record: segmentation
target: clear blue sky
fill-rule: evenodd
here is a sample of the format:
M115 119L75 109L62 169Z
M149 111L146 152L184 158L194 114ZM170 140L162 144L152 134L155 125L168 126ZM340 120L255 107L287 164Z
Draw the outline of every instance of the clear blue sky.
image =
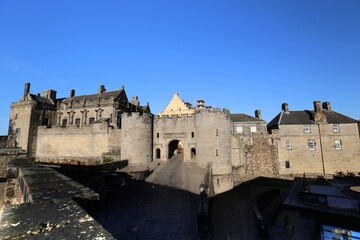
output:
M0 114L0 134L6 135L11 102L20 100L25 82L31 82L31 92L35 93L52 88L58 91L58 97L67 97L71 88L76 89L76 95L95 93L100 84L104 84L108 90L120 89L123 83L129 98L137 94L142 105L149 101L153 113L157 114L165 108L174 93L179 93L181 98L194 103L198 99L205 99L206 103L215 107L229 108L232 113L245 113L253 115L255 109L261 109L264 120L270 121L281 109L281 103L288 102L290 110L313 109L313 100L330 101L333 109L355 118L360 119L360 1L321 0L295 1L284 0L212 1L167 1L27 1L5 0L0 2L0 75L1 91Z

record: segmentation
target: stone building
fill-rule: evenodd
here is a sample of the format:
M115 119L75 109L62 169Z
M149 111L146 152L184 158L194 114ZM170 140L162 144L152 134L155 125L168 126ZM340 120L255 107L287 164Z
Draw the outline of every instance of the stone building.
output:
M360 147L358 121L342 114L332 110L329 102L325 102L321 105L321 101L314 101L314 110L290 111L287 103L282 104L282 110L268 125L269 130L278 141L279 167L280 174L302 174L302 173L318 175L333 174L337 171L351 171L356 173L360 171Z

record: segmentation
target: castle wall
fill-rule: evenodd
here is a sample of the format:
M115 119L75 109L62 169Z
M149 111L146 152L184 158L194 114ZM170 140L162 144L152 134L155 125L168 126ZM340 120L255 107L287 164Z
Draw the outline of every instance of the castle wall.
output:
M167 161L169 155L168 151L168 147L169 143L173 140L179 140L183 144L184 160L187 161L195 160L198 154L198 150L196 144L199 134L196 127L196 120L197 116L196 114L190 115L185 114L180 116L176 115L172 115L171 117L164 116L160 118L159 116L154 116L154 123L153 146L153 158L156 159L156 149L161 149L161 155L160 160ZM197 154L195 158L191 159L191 148L195 148ZM194 133L194 135L191 134Z
M235 184L239 184L246 181L262 176L263 177L275 177L279 176L279 166L277 150L277 142L272 140L271 135L265 134L241 135L236 134L231 137L233 174L234 174L234 180Z
M235 134L237 134L237 127L242 127L243 131L242 135L243 134L246 135L250 135L251 133L251 127L256 127L256 134L263 134L267 133L267 127L266 122L259 122L253 121L251 122L231 122L232 133Z
M304 173L323 174L323 167L321 154L320 139L318 125L312 124L310 125L311 131L310 133L304 133L304 125L280 125L278 131L275 131L274 135L278 134L279 140L279 152L280 174L300 174ZM325 169L325 174L333 174L337 171L349 171L356 172L360 171L360 165L358 164L360 160L360 142L356 123L351 123L347 124L339 124L340 132L333 132L333 124L319 124L320 129ZM315 142L315 150L309 150L308 141L313 139ZM342 145L342 149L340 150L335 149L335 140L341 140ZM286 141L291 141L292 145L292 149L286 149ZM286 168L286 161L290 162L290 168Z
M80 161L83 163L90 164L100 160L103 153L108 151L108 127L106 123L101 124L92 124L79 128L75 126L64 127L54 126L50 128L43 126L38 127L37 138L37 145L36 160L43 162L63 162L63 161L76 163Z
M124 112L121 116L122 120L122 124L121 139L122 139L121 146L121 159L127 159L129 162L129 164L147 164L147 156L149 156L149 161L153 160L152 159L152 118L153 120L152 114L134 112L130 114Z

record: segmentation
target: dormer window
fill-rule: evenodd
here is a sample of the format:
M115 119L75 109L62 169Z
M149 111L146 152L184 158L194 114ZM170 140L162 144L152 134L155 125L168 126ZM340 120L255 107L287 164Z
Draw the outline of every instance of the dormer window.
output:
M309 124L305 124L304 127L304 133L310 133L311 132L310 127L310 125Z
M336 132L340 132L339 124L333 124L333 132L338 133Z

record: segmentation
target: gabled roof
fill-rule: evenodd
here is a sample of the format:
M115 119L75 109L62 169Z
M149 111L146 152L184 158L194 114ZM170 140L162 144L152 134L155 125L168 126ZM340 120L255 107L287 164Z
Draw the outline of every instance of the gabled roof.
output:
M239 113L241 114L230 114L230 122L266 122L265 120L254 117L243 113Z
M54 105L54 103L51 99L39 96L32 94L30 94L32 100L35 100L39 102L49 104Z
M289 111L287 112L283 111L278 114L274 119L269 122L268 127L274 127L278 125L285 125L308 124L315 124L314 120L313 122L314 116L314 111L312 110L300 110L296 111ZM331 124L338 123L357 123L358 121L354 119L342 114L335 111L321 110L325 114L327 123Z
M63 102L78 101L82 101L87 100L85 101L101 99L107 98L114 97L115 100L121 93L122 93L123 89L119 89L121 90L117 90L106 92L101 93L103 94L93 94L87 95L75 96L71 98L69 97L64 99Z

